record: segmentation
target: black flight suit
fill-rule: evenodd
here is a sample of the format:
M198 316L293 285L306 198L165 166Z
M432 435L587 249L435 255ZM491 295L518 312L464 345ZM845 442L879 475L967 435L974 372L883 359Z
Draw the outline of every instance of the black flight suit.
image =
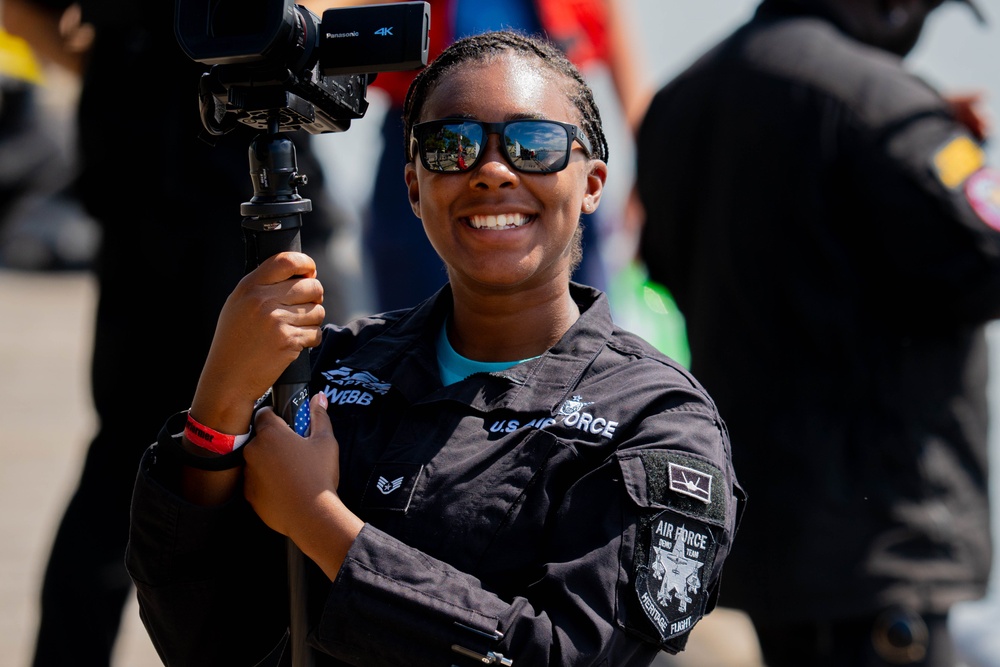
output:
M434 344L452 304L449 286L420 307L329 329L314 359L311 391L325 391L341 457L340 497L366 522L333 585L320 573L311 588L316 624L309 639L322 653L318 665L482 665L452 646L480 655L501 654L515 665L648 665L661 649L677 653L695 622L715 604L723 562L730 549L743 497L731 467L727 432L711 400L691 375L640 339L613 326L606 297L592 288L573 287L582 315L560 342L540 357L498 373L477 374L442 388ZM218 509L185 505L170 491L171 433L178 432L183 414L174 417L145 457L136 487L128 565L138 588L143 619L166 665L254 665L280 641L288 622L284 539L265 528L242 498Z

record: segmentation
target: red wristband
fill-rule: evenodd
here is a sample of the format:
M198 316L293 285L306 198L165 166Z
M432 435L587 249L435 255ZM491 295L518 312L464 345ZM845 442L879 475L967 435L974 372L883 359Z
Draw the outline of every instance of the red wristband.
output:
M219 454L227 454L241 447L249 440L250 432L236 436L218 432L198 422L188 413L184 431L186 437L192 444Z

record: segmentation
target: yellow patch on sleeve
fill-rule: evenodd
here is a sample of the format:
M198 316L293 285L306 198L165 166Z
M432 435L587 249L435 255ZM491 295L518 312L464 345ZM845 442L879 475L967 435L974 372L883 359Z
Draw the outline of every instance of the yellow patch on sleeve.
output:
M985 164L985 153L970 137L962 135L954 138L937 151L933 158L933 164L939 178L946 187L954 189L961 185L965 180Z
M0 74L16 79L27 81L31 83L39 84L43 82L42 70L31 49L27 42L21 38L13 35L0 28Z

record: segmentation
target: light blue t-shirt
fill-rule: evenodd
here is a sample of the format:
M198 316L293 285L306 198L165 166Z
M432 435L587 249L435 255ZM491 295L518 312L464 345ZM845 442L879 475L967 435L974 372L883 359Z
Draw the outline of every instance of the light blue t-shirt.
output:
M441 330L438 337L436 347L439 371L442 383L445 387L478 372L495 372L504 370L527 360L503 362L482 362L469 359L457 353L447 339L447 323Z

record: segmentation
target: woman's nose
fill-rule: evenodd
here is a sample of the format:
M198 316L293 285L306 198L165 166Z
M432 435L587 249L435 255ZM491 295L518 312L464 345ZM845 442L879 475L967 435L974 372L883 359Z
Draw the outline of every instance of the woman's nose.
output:
M486 142L483 151L475 168L476 172L473 182L481 182L487 185L494 185L517 181L519 177L518 172L511 166L508 154L502 144L502 137L490 134Z

